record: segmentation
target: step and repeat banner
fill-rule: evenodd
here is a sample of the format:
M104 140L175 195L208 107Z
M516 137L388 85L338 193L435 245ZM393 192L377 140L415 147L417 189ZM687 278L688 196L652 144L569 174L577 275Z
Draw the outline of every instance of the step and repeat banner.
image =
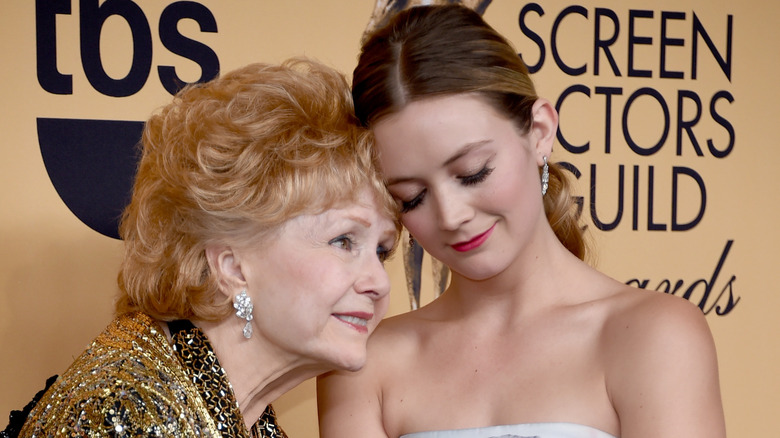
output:
M729 436L772 436L780 431L780 346L777 310L780 306L780 233L775 226L780 210L780 150L773 129L780 119L780 86L774 76L780 69L778 55L780 4L750 0L743 2L688 0L644 2L638 0L589 2L482 0L485 19L509 38L531 70L540 94L552 102L560 113L560 128L552 159L563 163L576 182L578 202L596 253L593 263L609 275L631 285L677 295L696 304L706 316L717 344ZM116 237L116 220L127 198L142 122L185 83L201 81L253 61L278 62L298 54L316 58L349 74L355 65L362 34L376 8L405 2L378 0L203 0L195 1L137 0L8 0L0 6L1 131L0 158L0 428L5 426L9 410L21 408L52 374L61 372L110 321L122 244ZM317 436L314 384L310 380L275 403L289 436ZM387 264L394 284L390 314L409 310L400 257ZM430 279L423 279L423 303L434 299Z

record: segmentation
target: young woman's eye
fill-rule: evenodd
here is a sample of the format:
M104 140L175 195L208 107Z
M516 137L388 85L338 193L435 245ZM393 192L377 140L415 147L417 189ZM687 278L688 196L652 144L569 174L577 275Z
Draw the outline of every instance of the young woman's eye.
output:
M478 184L482 182L491 174L494 169L489 167L487 165L475 174L464 176L460 176L457 178L461 180L461 184L465 186L469 186Z
M421 205L423 201L425 196L426 190L421 191L416 197L409 201L401 201L401 214L406 213L411 211Z
M350 236L346 235L342 235L338 237L331 240L329 244L339 248L347 251L351 251L354 245L354 241Z

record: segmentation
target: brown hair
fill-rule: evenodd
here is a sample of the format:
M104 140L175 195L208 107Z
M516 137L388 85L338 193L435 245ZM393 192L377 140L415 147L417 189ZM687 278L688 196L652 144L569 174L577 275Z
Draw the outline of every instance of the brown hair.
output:
M230 302L216 299L217 282L209 269L204 249L211 244L252 244L269 235L287 220L302 214L315 214L347 202L355 202L361 190L370 187L386 217L397 218L397 207L374 170L373 137L354 118L349 86L343 75L319 63L303 59L291 59L280 65L254 64L236 70L207 83L187 86L166 106L147 121L142 138L143 149L131 201L123 215L119 233L125 242L125 255L118 278L120 294L116 307L118 313L139 310L163 320L182 318L214 319L227 316L231 310Z
M353 95L357 117L363 125L369 127L384 117L401 110L410 102L428 97L466 93L477 93L491 106L514 122L523 134L530 129L533 119L531 110L538 97L526 67L510 43L471 9L458 5L414 6L400 12L386 25L373 33L363 45L358 64L353 73ZM548 191L543 200L547 217L557 237L568 250L581 259L585 258L586 246L576 207L570 193L570 184L559 166L550 163Z

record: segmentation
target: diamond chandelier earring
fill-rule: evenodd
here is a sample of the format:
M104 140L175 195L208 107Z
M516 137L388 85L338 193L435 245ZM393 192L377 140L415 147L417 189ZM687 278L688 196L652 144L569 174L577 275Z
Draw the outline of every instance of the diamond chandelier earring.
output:
M549 167L547 161L547 157L543 155L543 162L544 162L542 171L541 180L542 186L541 191L543 196L545 195L548 189L549 177Z
M252 329L251 322L253 318L253 305L249 296L247 294L245 289L240 294L234 297L233 306L236 310L236 316L246 320L246 323L243 329L243 336L248 339L252 337Z

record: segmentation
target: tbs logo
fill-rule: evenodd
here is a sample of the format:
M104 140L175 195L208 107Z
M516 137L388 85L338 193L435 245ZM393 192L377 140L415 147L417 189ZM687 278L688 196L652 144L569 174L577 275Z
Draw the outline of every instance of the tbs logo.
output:
M194 62L200 67L201 75L197 82L207 81L218 75L220 65L217 55L210 47L179 32L178 25L181 20L193 20L198 24L200 32L217 33L217 22L209 9L200 3L189 1L179 1L169 4L160 14L158 29L153 31L142 8L131 0L78 0L78 15L72 14L72 0L35 0L37 80L44 91L59 95L74 95L73 74L83 74L93 89L104 95L119 98L130 96L140 91L150 79L157 80L172 96L187 83L179 77L174 65L152 65L153 38L157 38L166 50ZM71 211L90 228L106 236L118 238L117 224L122 211L129 199L138 156L136 146L141 137L144 122L94 119L37 118L38 139L44 163L50 178L59 195ZM132 40L131 65L125 77L113 77L106 72L101 56L101 35L104 25L108 19L124 20L129 27ZM82 72L60 71L57 61L57 18L78 20L78 35L66 36L78 39Z

